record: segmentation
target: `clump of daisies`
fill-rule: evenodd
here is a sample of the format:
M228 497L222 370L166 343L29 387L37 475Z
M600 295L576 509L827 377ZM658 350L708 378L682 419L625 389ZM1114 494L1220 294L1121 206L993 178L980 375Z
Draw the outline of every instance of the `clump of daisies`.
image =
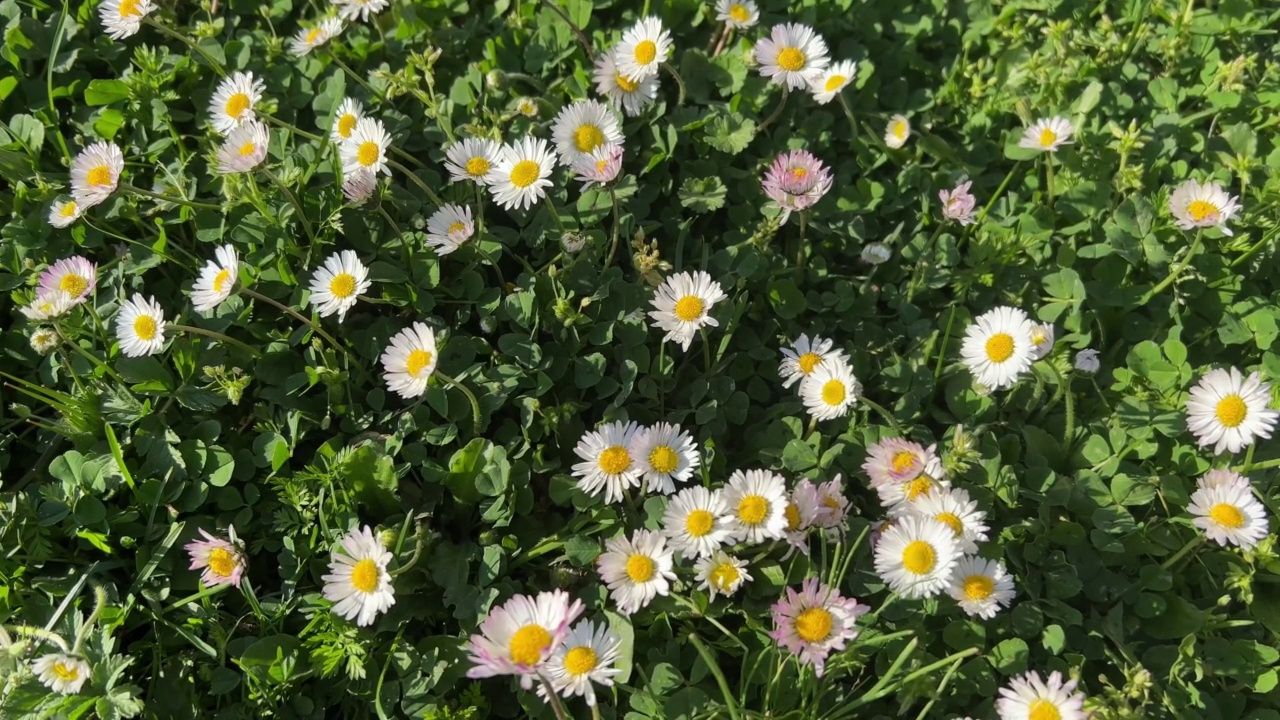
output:
M782 348L783 359L779 367L779 374L783 379L783 387L790 387L799 381L798 392L807 411L814 420L827 420L845 416L862 393L861 383L855 377L847 355L844 351L835 349L833 340L801 334L792 346Z
M697 445L690 434L678 425L662 422L645 428L636 423L611 422L583 435L574 450L581 461L573 466L573 473L581 490L592 497L603 493L606 503L620 502L626 490L644 485L649 492L670 495L676 491L677 483L687 483L701 463Z

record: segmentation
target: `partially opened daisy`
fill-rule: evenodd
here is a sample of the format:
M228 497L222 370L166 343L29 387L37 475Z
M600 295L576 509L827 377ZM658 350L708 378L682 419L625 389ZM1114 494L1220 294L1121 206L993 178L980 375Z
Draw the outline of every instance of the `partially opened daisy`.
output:
M738 30L746 29L755 25L759 20L759 10L756 3L752 0L718 0L716 7L718 20L725 23L731 28Z
M815 372L819 365L827 360L847 362L847 355L842 351L834 348L834 341L816 335L811 337L802 333L790 347L783 347L781 351L783 358L778 371L783 380L783 387L788 388Z
M911 512L939 521L951 530L961 553L972 554L977 552L978 544L987 540L986 513L979 509L976 501L971 499L968 492L961 488L947 488L936 493L931 493L915 501L911 506Z
M1033 323L1031 335L1032 347L1032 357L1033 361L1038 361L1048 356L1053 349L1055 340L1055 330L1053 325L1048 323Z
M1212 469L1197 480L1197 489L1202 489L1226 486L1238 486L1251 489L1251 482L1247 477L1227 469Z
M661 422L639 431L635 437L633 447L636 462L649 491L669 495L676 491L676 483L687 482L700 464L697 446L690 435L677 424Z
M226 244L215 249L215 259L207 262L196 281L192 294L193 308L199 312L206 313L215 308L229 297L238 279L239 268L238 255L233 246Z
M202 570L201 583L207 587L216 587L220 585L231 585L238 588L246 566L243 543L237 538L233 527L229 527L227 539L214 536L202 529L198 530L204 539L190 542L184 546L190 558L190 570Z
M869 476L872 487L877 487L910 482L920 476L932 460L937 457L934 445L927 448L920 444L901 438L894 437L879 440L868 447L866 460L861 467Z
M1037 120L1034 124L1024 129L1023 137L1019 140L1019 147L1047 152L1055 152L1061 146L1072 143L1071 139L1074 129L1067 119L1057 116Z
M969 191L972 181L965 181L951 190L939 190L939 198L942 204L942 212L944 216L959 223L963 226L971 225L976 221L974 217L976 204L976 199Z
M344 97L335 113L331 129L330 136L334 143L340 146L351 138L357 123L365 117L363 106L358 100L348 97Z
M96 286L96 265L81 256L73 256L59 260L42 272L38 280L38 296L55 291L61 291L67 293L75 303L84 302L94 290Z
M579 441L573 452L583 461L574 465L572 475L578 478L578 487L588 495L595 496L603 492L606 504L621 500L626 489L641 485L641 469L633 455L632 448L634 438L640 427L635 423L612 422L604 424L595 431L587 432Z
M666 332L663 341L673 340L687 351L698 331L705 326L717 327L720 323L709 313L715 304L727 298L719 283L713 280L708 273L701 271L676 273L667 277L657 289L651 301L654 310L648 312L654 326Z
M341 19L334 17L326 17L310 27L299 30L291 41L290 50L293 55L300 56L308 54L311 50L324 44L341 33L344 27Z
M616 179L621 169L623 154L623 147L607 143L595 149L590 155L581 156L573 163L573 171L577 180L582 183L582 190L586 190L593 186L604 186Z
M1220 185L1214 182L1200 183L1193 179L1181 183L1170 196L1168 206L1179 227L1186 230L1211 227L1216 227L1228 237L1234 234L1227 224L1238 215L1242 208L1237 197L1229 195Z
M1084 709L1085 694L1077 691L1077 680L1064 680L1060 673L1055 671L1049 675L1046 683L1037 672L1030 672L1013 678L1008 686L999 690L1000 697L995 703L1000 720L1086 720L1090 715Z
M155 5L149 0L107 0L98 6L100 18L108 36L114 40L124 39L137 33L140 29L142 20L155 9Z
M553 122L552 135L561 166L573 166L579 159L590 158L593 152L605 144L622 145L623 137L613 112L604 104L594 100L581 100L573 103L562 109Z
M656 101L659 79L656 74L639 81L632 80L626 77L619 71L615 60L617 49L615 48L601 54L597 57L593 76L596 87L596 91L629 116L637 116Z
M969 369L977 383L992 389L1002 389L1010 387L1029 369L1032 362L1033 343L1032 336L1033 326L1026 313L1017 308L1002 306L993 309L980 316L967 328L961 350L962 361Z
M54 228L64 228L75 222L82 214L82 207L72 198L60 198L51 204L48 216L48 221Z
M887 124L884 136L884 141L887 146L892 149L899 149L904 146L911 134L911 126L909 120L904 116L900 114L894 114Z
M343 194L347 201L356 206L362 205L368 201L376 191L378 180L375 174L365 171L359 171L345 176L342 185Z
M82 211L106 200L116 190L124 164L124 158L121 149L113 143L99 142L91 145L76 156L71 164L71 177L72 195Z
M799 393L805 407L810 416L820 421L833 419L845 416L861 394L862 386L856 379L849 364L840 359L831 359L823 362L810 374L805 377L800 384Z
M261 78L257 78L250 72L237 72L221 81L214 94L210 103L209 110L213 127L219 134L226 135L239 124L255 118L255 107L265 91L265 83Z
M44 654L31 663L31 672L38 677L40 682L54 692L64 695L78 694L91 673L90 667L84 659L77 655L62 653Z
M136 292L132 298L122 303L116 317L116 333L121 352L127 357L139 357L155 354L164 348L166 323L161 306L152 298L145 298Z
M857 67L853 61L846 60L837 62L820 73L813 76L810 85L810 90L819 104L827 104L855 79Z
M552 183L549 177L554 167L554 159L545 141L531 136L501 148L497 165L487 180L491 194L497 204L505 209L527 209L543 198Z
M640 81L658 74L660 65L668 59L672 48L672 43L669 32L664 29L660 19L655 16L649 16L640 20L624 33L621 40L614 49L616 65L622 76L632 81Z
M699 559L695 564L696 577L699 581L699 588L709 594L709 600L713 601L718 594L730 598L741 586L753 579L747 570L747 562L729 555L722 550L718 550L711 555Z
M745 470L737 470L731 476L727 484L721 491L723 499L731 512L729 528L734 542L753 544L784 538L788 522L785 513L788 502L785 479L769 470Z
M616 537L606 541L606 550L597 561L600 577L609 589L611 597L621 614L631 615L648 605L657 596L666 596L676 576L673 570L673 551L667 547L665 535L647 530L636 530L631 537Z
M250 120L233 127L218 150L218 171L223 174L247 172L255 168L266 159L268 153L269 133L265 124L256 120Z
M817 485L816 491L819 509L813 523L818 527L842 531L846 528L849 509L849 500L844 491L842 476L838 474L832 479Z
M1001 563L974 556L962 558L954 567L949 583L948 592L967 614L985 619L993 618L1001 609L1009 606L1016 594L1013 581Z
M348 22L365 21L377 14L389 6L391 0L329 0L337 8L340 19Z
M594 684L610 688L613 684L613 678L622 671L614 666L621 650L621 638L604 623L597 624L588 620L582 620L572 628L560 646L547 662L545 671L553 689L564 697L583 696L589 707L596 704ZM539 694L545 694L545 688L541 683L538 687Z
M341 542L341 550L332 553L329 565L329 574L323 576L323 596L334 604L332 611L342 618L355 621L358 626L368 626L395 603L394 588L387 566L394 557L378 540L369 526L351 529Z
M69 294L59 289L38 294L31 304L21 309L22 314L29 319L35 321L43 321L52 319L66 314L79 303Z
M1254 495L1251 485L1247 484L1226 483L1210 487L1202 487L1192 494L1187 510L1194 516L1193 524L1204 532L1205 536L1222 546L1235 545L1247 550L1255 546L1268 532L1269 524L1265 507Z
M785 530L785 538L790 548L788 555L797 550L807 557L809 553L808 537L810 530L814 527L821 508L816 488L809 479L801 479L789 494L784 514L787 524Z
M475 228L470 208L453 204L446 204L432 214L427 222L426 235L427 245L433 248L438 256L443 256L454 252L473 236Z
M421 396L427 388L428 381L437 366L438 358L435 335L432 329L423 322L415 322L412 326L401 331L393 337L381 357L384 373L384 379L389 389L407 399Z
M366 292L371 284L368 278L368 268L363 265L354 251L346 250L329 256L321 267L316 270L312 276L309 287L310 292L309 303L314 307L321 317L327 317L336 313L340 322L344 320L346 314L356 303L360 295Z
M387 161L387 155L392 139L379 119L367 117L358 120L350 136L342 143L340 152L344 174L351 174L362 171L374 174L383 173L390 175L391 171Z
M770 79L773 83L795 90L809 87L813 81L821 75L829 63L828 50L823 38L807 25L796 23L774 25L769 37L758 40L754 49L754 57L762 76Z
M812 665L817 676L823 676L825 662L830 653L842 651L848 642L857 638L856 619L872 609L851 598L844 598L838 589L824 585L816 578L808 578L798 591L788 586L785 597L771 607L775 629L769 634L780 647L797 656L801 664Z
M899 519L881 535L874 551L874 566L881 579L894 591L911 600L934 596L947 588L952 570L960 555L953 533L949 527L931 518L916 516L907 516Z
M479 679L505 675L518 675L525 690L531 688L537 674L547 668L547 662L560 648L568 636L570 627L583 613L583 603L579 600L571 600L567 592L557 590L539 593L536 597L517 595L492 610L480 624L477 633L470 636L467 651L472 667L467 670L467 678Z
M493 177L493 172L499 157L501 147L499 143L490 139L470 137L449 145L445 150L446 160L446 169L450 174L450 182L470 181L480 185L487 184Z
M1188 428L1196 437L1199 447L1213 446L1215 455L1225 452L1237 453L1251 445L1258 438L1270 439L1280 413L1269 408L1271 387L1255 371L1245 377L1238 368L1216 368L1205 374L1191 391L1186 403Z
M762 187L766 195L783 211L778 224L785 224L791 212L805 210L817 203L832 187L833 179L829 169L815 156L804 150L792 150L777 157L762 179Z
M671 547L685 559L705 557L711 555L730 539L730 510L720 490L712 490L699 485L682 490L669 500L663 518L663 532L668 537Z

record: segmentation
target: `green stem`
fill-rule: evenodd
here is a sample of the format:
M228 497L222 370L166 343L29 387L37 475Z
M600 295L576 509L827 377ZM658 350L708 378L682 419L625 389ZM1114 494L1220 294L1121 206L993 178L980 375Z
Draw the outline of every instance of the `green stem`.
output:
M918 288L919 283L923 282L923 277L930 257L937 239L945 227L945 223L940 222L928 239L920 257L913 270L911 278L908 285L907 298L907 302L911 302Z
M845 115L850 125L850 138L856 138L858 131L858 125L850 107L842 92L837 93L837 97L843 109Z
M1204 539L1203 535L1197 534L1179 550L1161 563L1161 569L1169 569L1189 553L1201 545Z
M445 204L441 198L412 171L402 164L394 160L387 158L387 164L403 173L419 187L431 200L437 207L441 207Z
M979 214L974 225L980 225L987 216L994 205L1001 196L1011 181L1015 173L1021 165L1022 161L1017 161L1014 165L1008 172L996 191L990 198Z
M473 417L473 429L475 434L479 435L482 429L481 420L481 410L477 399L471 390L457 380L437 370L434 373L449 385L461 391L467 398L471 406Z
M799 236L799 243L796 255L796 281L797 285L801 284L804 279L804 271L807 252L806 235L808 210L802 210L799 214L800 231Z
M112 368L103 361L79 346L78 343L73 342L68 339L60 327L55 326L55 329L62 340L63 344L69 346L80 355L84 357L97 367L101 368L110 376L118 382L128 385L127 381Z
M860 397L860 401L881 415L890 425L895 431L901 434L901 429L896 420L890 412L883 407L864 396Z
M143 22L159 30L163 33L183 43L200 54L213 69L218 73L220 77L226 77L227 73L224 67L206 51L196 43L179 33L149 17L144 17Z
M1138 305L1145 305L1175 282L1201 248L1204 231L1200 228L1191 246L1180 261L1174 267L1166 278L1146 293Z
M1280 467L1280 458L1276 458L1270 460L1254 463L1247 462L1238 472L1244 474L1256 470L1270 469L1271 468Z
M539 680L543 685L550 703L556 716L557 720L570 720L569 716L558 693L554 689L549 681L540 673L538 675Z
M174 330L204 336L216 340L222 343L236 346L248 353L254 357L258 357L260 354L258 350L240 341L218 332L198 327L179 324L177 323L169 323L168 327Z
M1047 201L1048 206L1052 208L1054 201L1054 184L1053 153L1045 153L1046 179Z
M163 195L140 189L128 183L121 183L120 187L124 190L144 197L163 202L190 207L194 209L206 209L218 211L224 210L222 205L221 205L188 200L184 198L179 198Z
M297 212L299 219L310 242L313 246L317 244L316 236L306 216L305 211L303 206L296 196L281 180L268 169L264 167L262 171L270 181L274 183L282 192Z
M571 29L590 60L594 63L595 57L593 49L590 42L582 31L570 18L562 9L549 0L540 0L541 3L561 18Z
M615 189L611 186L609 189L612 205L612 228L610 248L604 264L604 269L611 267L618 247L620 219L619 214L619 206Z
M1230 268L1234 268L1246 262L1262 248L1271 241L1275 236L1275 232L1266 234L1256 243L1252 246L1242 255L1234 259L1229 265Z
M200 599L221 593L231 586L224 584L220 584L210 587L206 586L202 586L198 592L180 599L168 605L162 612L162 614L173 610Z
M704 360L706 371L708 377L712 377L712 360L709 339L705 327L698 329L701 335Z
M686 95L686 87L682 77L673 65L667 62L661 63L661 68L667 70L676 81L678 88L678 97L677 106L684 106Z
M786 103L789 96L789 86L783 86L781 96L778 104L770 116L761 124L757 127L755 133L758 137L781 113Z
M270 115L260 115L266 122L288 130L293 133L315 142L322 142L325 138L319 135L305 131L285 121Z
M944 335L938 349L938 356L934 373L934 382L936 384L940 377L946 355L946 350L958 306L953 303Z
M241 292L257 300L268 303L306 325L314 332L319 335L335 349L350 356L350 352L318 324L311 319L306 317L289 307L265 295L259 293L247 287L241 287Z
M418 525L415 536L415 546L413 554L408 562L388 574L394 578L414 568L419 561L425 548L427 538L422 525Z
M548 194L545 198L545 204L549 213L562 236L566 231L565 226L559 214L552 197Z
M690 632L688 638L695 648L714 677L723 697L731 720L740 720L739 712L722 669L706 646L695 632Z

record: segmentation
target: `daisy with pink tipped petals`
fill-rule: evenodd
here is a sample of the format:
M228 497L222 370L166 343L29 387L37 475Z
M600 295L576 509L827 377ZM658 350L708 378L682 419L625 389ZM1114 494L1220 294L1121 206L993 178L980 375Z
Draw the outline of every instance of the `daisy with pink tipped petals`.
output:
M869 477L873 487L910 482L920 475L935 455L933 446L927 449L920 444L901 438L894 437L881 439L867 448L867 458L862 467Z
M778 224L785 224L791 212L805 210L815 204L831 189L833 181L830 171L816 156L804 150L793 150L777 157L763 178L762 185L764 192L783 212Z
M96 285L96 265L80 255L58 260L39 276L37 295L40 296L53 291L61 291L67 293L76 304L85 301Z
M813 523L818 527L842 531L846 528L849 509L849 501L844 492L842 476L837 474L834 478L817 486L816 491L819 508Z
M821 584L817 578L810 578L804 582L799 591L787 587L786 596L772 607L775 629L769 634L779 645L798 657L801 663L814 666L816 676L823 676L825 662L830 653L842 651L848 642L857 638L856 619L870 610L869 606L859 604L854 598L844 598L837 589Z
M233 527L228 527L228 539L217 538L201 528L199 532L206 539L189 542L185 547L191 562L189 570L203 570L201 581L206 587L215 587L221 585L231 585L238 588L246 566L243 545L237 538Z
M467 671L467 678L479 679L505 675L520 675L522 687L530 689L537 675L567 638L571 624L580 617L584 609L581 600L571 600L567 592L558 590L539 593L536 597L517 595L491 611L478 628L479 633L471 635L467 650L472 667Z
M596 185L603 187L616 179L620 171L623 154L623 148L619 145L607 143L598 147L589 154L579 155L573 162L573 171L577 180L583 183L582 190L586 190Z
M965 226L975 223L974 213L975 214L976 199L969 191L972 181L965 181L949 191L945 190L939 191L939 197L942 204L942 212L944 216Z

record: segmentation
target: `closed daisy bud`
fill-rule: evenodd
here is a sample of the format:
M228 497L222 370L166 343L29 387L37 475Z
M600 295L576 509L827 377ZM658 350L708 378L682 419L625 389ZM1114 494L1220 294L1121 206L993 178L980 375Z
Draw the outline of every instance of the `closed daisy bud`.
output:
M72 194L82 211L106 200L116 189L124 164L123 152L113 143L99 142L91 145L76 156L71 165L71 176Z
M247 172L257 167L267 157L269 137L268 129L264 124L256 120L249 120L231 129L218 152L218 172L225 174Z
M819 527L843 532L846 528L850 504L844 492L842 476L838 473L833 479L818 485L816 491L818 506L818 511L814 518L814 524Z
M597 92L605 97L611 104L620 109L628 116L638 116L648 107L656 102L659 80L656 74L637 81L625 77L618 69L616 59L617 48L599 54L596 60L593 77Z
M792 150L777 157L762 179L762 187L765 193L783 212L778 225L785 224L791 212L805 210L817 203L832 188L833 180L830 171L821 161L809 152L801 150Z
M1073 127L1065 118L1056 116L1041 119L1025 129L1023 136L1019 142L1019 147L1047 152L1055 152L1061 146L1072 143Z
M1074 360L1074 366L1077 371L1091 375L1096 373L1100 370L1099 351L1092 349L1086 349L1077 353Z
M965 226L975 223L974 213L975 215L976 198L969 191L972 181L965 181L949 191L945 190L939 191L939 197L942 204L942 211L944 216Z
M41 683L54 692L64 695L77 695L92 672L83 658L63 653L53 653L41 656L34 661L31 666L32 673L38 677Z
M560 111L553 123L552 136L561 165L572 167L581 159L590 159L597 149L607 144L621 145L623 137L612 111L605 104L592 100L573 102Z
M473 236L475 228L470 208L452 204L446 204L439 209L428 219L426 231L428 246L432 247L438 256L443 256L454 252Z
M698 588L708 593L712 602L718 594L728 598L735 594L740 587L753 579L747 570L747 562L729 555L722 550L718 550L713 554L699 559L695 565L696 576L700 583Z
M864 262L873 265L879 265L889 260L892 256L892 251L885 243L873 242L864 246L860 253L860 259Z
M333 119L330 136L334 143L340 146L351 138L357 123L365 117L362 104L356 99L346 97L340 103Z
M1248 478L1230 470L1224 469L1213 469L1197 480L1197 489L1205 489L1230 486L1238 486L1251 490L1252 486Z
M390 390L407 399L421 396L425 392L430 377L437 366L438 354L435 335L432 329L424 323L416 322L410 327L395 335L381 357L384 370L384 378Z
M1195 180L1188 180L1179 185L1170 196L1168 206L1179 227L1185 230L1212 227L1216 227L1228 237L1234 234L1227 224L1242 210L1237 197L1231 196L1217 183L1211 182L1202 184Z
M1030 672L1013 678L1008 686L1000 689L996 707L1000 720L1029 720L1043 718L1052 718L1056 720L1087 720L1089 714L1084 709L1085 695L1077 691L1077 683L1074 679L1065 681L1060 673L1055 671L1050 674L1046 683L1037 672Z
M1214 446L1214 453L1238 452L1253 444L1256 438L1270 439L1280 413L1270 408L1270 386L1255 372L1246 377L1236 368L1218 369L1208 372L1191 391L1186 404L1188 429L1196 436L1199 447Z
M606 541L606 550L597 560L600 577L609 589L611 598L621 614L631 615L647 606L655 597L668 595L671 583L676 579L673 569L673 551L667 547L665 537L659 533L645 530L636 530L631 537L617 537Z
M226 135L238 125L255 118L255 107L265 91L265 83L251 73L237 72L222 81L217 88L210 103L209 110L213 127L219 134Z
M905 145L911 134L911 126L909 120L903 115L899 114L892 116L886 127L884 138L885 144L890 148L895 149L899 149Z
M393 585L387 567L393 557L378 541L369 526L354 528L342 539L340 551L333 551L329 565L329 573L321 578L324 583L323 592L325 599L334 603L333 612L346 620L353 620L361 627L371 625L378 615L387 611L395 602Z
M332 255L314 272L309 288L311 293L309 301L323 318L337 313L340 322L345 319L345 315L358 301L359 295L367 291L371 284L368 278L368 269L360 261L354 251L347 250Z
M332 17L326 17L311 27L301 29L291 41L290 52L296 56L307 55L311 50L324 44L341 33L344 27L342 20Z
M60 199L51 204L48 219L51 226L58 228L63 228L68 226L75 222L82 214L82 210L79 204L73 199Z
M59 290L45 292L37 296L31 304L21 309L22 314L29 319L35 321L45 321L64 315L78 304L76 300L66 292Z
M769 634L780 647L797 656L801 664L812 665L816 676L822 677L826 658L830 653L842 651L848 642L857 638L856 619L872 609L851 598L844 598L837 588L828 587L815 578L808 578L798 590L787 588L785 597L773 606L772 613L775 629Z
M358 171L347 176L343 179L342 190L345 198L356 207L362 205L368 201L375 191L377 186L377 176L367 171Z
M623 147L607 143L595 149L590 155L580 156L574 161L573 168L576 177L582 184L582 190L586 190L595 185L602 187L614 181L620 172L623 153Z
M773 26L769 37L760 39L754 47L754 57L762 76L770 79L773 83L792 89L806 88L823 73L829 63L828 50L823 38L808 26L796 23Z
M385 129L381 121L375 118L364 117L358 120L350 136L342 144L340 152L344 176L360 172L367 172L375 175L381 172L390 175L391 171L387 161L387 154L391 144L391 138Z
M162 350L166 340L165 333L166 323L161 306L152 298L145 298L136 292L129 301L122 303L116 318L117 339L122 353L129 357L140 357L154 354Z
M114 40L119 40L132 36L139 31L143 19L155 9L155 5L149 0L107 0L99 6L99 15L108 36Z
M29 341L31 348L38 353L42 355L46 355L56 348L60 342L57 332L51 328L38 328L32 334Z
M642 19L624 33L622 38L615 49L615 59L618 70L625 78L634 82L640 81L658 74L659 66L668 59L672 48L672 43L669 32L664 29L660 19L653 15Z

